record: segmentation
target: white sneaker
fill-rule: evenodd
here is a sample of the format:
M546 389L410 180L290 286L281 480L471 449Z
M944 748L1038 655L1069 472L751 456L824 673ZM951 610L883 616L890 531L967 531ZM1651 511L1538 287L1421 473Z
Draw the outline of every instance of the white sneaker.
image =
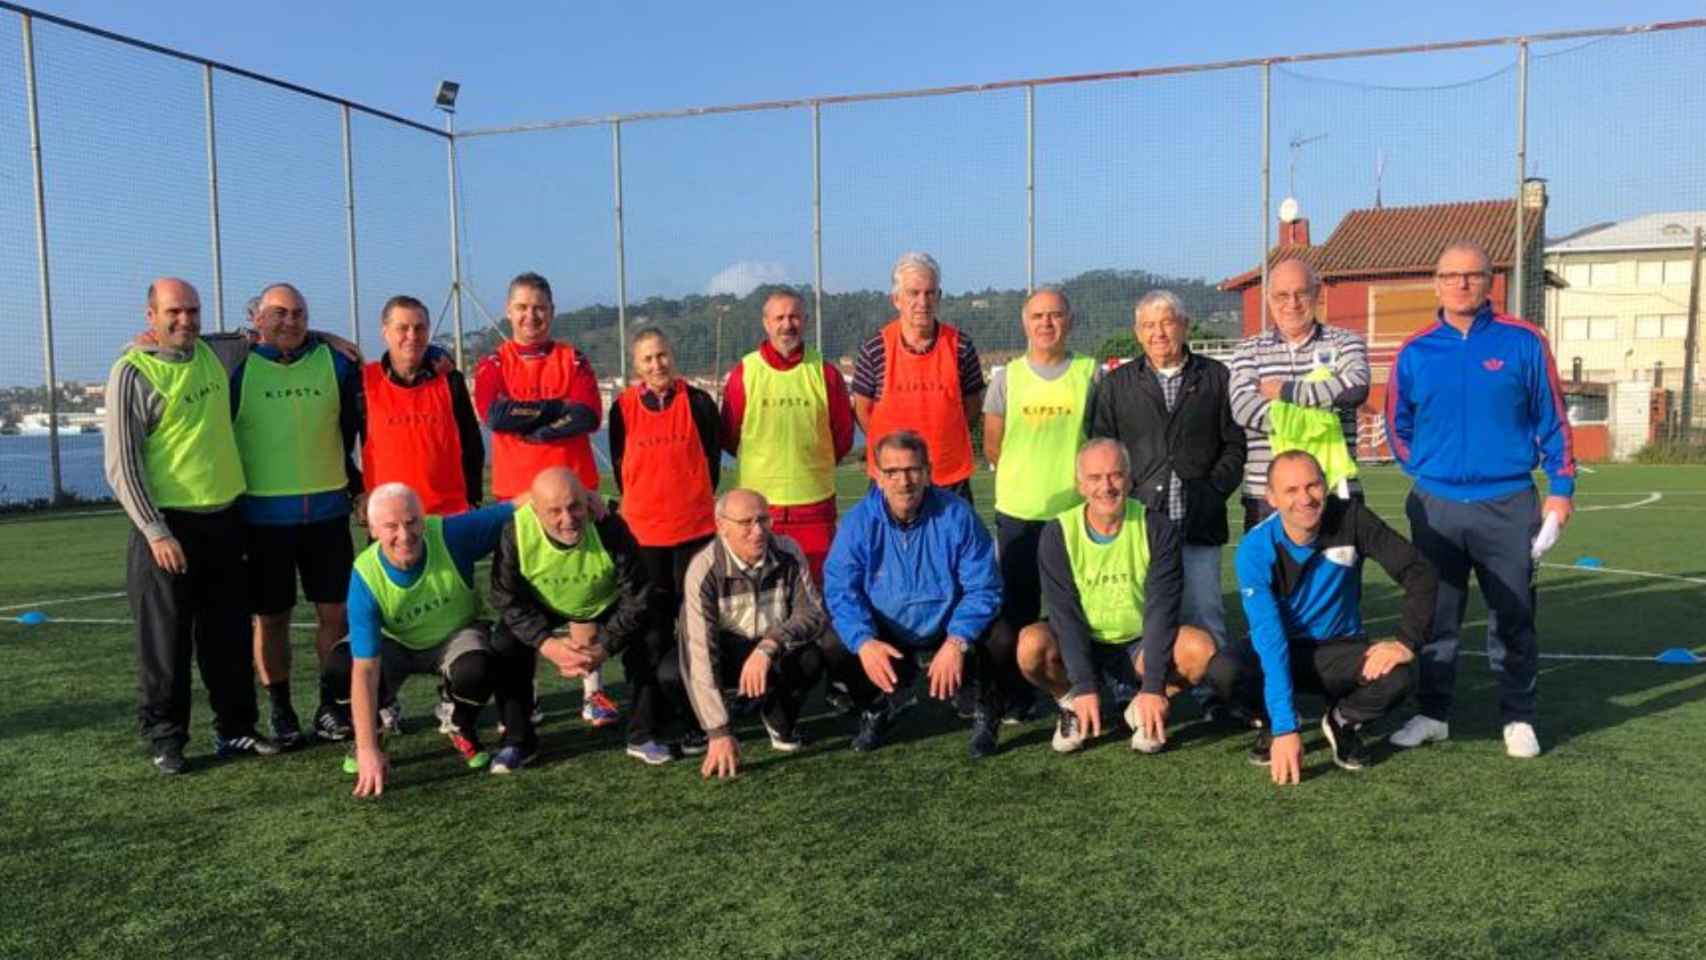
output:
M1449 739L1449 725L1445 722L1433 719L1422 714L1416 714L1401 728L1390 735L1388 740L1391 744L1400 748L1409 749L1431 742L1441 742Z
M1052 747L1055 752L1064 754L1077 751L1084 745L1085 735L1078 722L1077 716L1072 710L1069 703L1063 702L1060 706L1056 727L1052 740Z
M1165 741L1150 738L1143 729L1137 706L1139 701L1134 697L1124 710L1124 719L1128 727L1133 731L1130 742L1131 750L1146 754L1156 754L1164 748Z
M1503 735L1507 756L1522 759L1536 758L1541 750L1533 725L1525 722L1512 722L1504 725Z

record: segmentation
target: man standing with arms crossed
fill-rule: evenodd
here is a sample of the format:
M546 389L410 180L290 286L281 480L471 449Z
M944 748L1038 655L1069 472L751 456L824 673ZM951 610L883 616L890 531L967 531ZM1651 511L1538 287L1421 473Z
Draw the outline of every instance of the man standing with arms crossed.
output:
M852 386L854 414L866 436L868 474L874 482L880 478L874 449L886 434L904 429L916 432L926 441L933 470L933 482L972 502L971 476L975 469L969 427L979 412L985 385L977 352L969 336L937 319L942 293L940 267L927 253L909 252L900 256L891 274L891 301L898 315L860 348Z
M791 537L806 554L813 580L822 588L824 563L836 526L835 467L852 447L854 419L846 385L838 368L804 345L804 328L809 319L803 297L791 290L777 289L765 299L762 318L765 340L729 372L722 396L723 448L737 456L738 486L760 493L768 503L775 535Z
M555 342L550 334L555 307L549 282L538 273L526 272L514 277L509 286L505 312L513 334L495 353L480 360L475 373L475 406L492 433L492 485L494 497L508 499L528 491L535 476L546 467L563 466L573 470L586 491L597 491L599 478L590 439L600 426L602 402L596 375L585 355L567 342ZM603 691L600 672L592 671L585 678L582 718L597 728L613 724L619 719L619 709Z
M136 627L140 728L155 768L164 775L184 772L192 698L189 660L195 655L215 718L215 753L220 756L276 753L278 748L255 733L257 715L242 550L242 529L235 502L246 486L230 415L228 370L200 337L200 300L194 288L182 279L161 278L148 285L147 321L154 345L131 347L112 368L106 393L105 464L108 481L133 524L127 561L127 590Z
M1541 748L1534 727L1538 665L1532 542L1543 526L1542 513L1554 516L1560 529L1571 518L1576 466L1556 368L1544 331L1524 321L1494 311L1488 295L1493 277L1489 256L1477 244L1461 242L1448 245L1437 260L1434 289L1441 305L1436 321L1404 341L1395 360L1385 403L1393 456L1415 482L1406 504L1414 544L1435 566L1441 583L1430 637L1422 648L1418 698L1421 711L1390 737L1392 744L1406 748L1448 739L1462 618L1466 609L1469 573L1473 570L1488 607L1488 658L1500 686L1499 700L1506 754L1517 759L1537 757ZM1549 494L1542 509L1531 475L1537 464L1548 474Z

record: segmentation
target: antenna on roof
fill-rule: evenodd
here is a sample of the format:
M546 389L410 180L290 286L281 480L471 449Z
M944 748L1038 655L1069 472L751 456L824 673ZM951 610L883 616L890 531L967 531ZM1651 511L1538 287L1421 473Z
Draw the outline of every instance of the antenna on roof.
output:
M1382 198L1382 186L1384 170L1386 166L1387 158L1383 150L1378 149L1375 164L1376 193L1374 205L1376 209L1381 209L1383 205Z
M1302 146L1327 138L1329 134L1323 133L1317 135L1306 137L1294 134L1289 143L1290 154L1288 180L1288 196L1296 196L1295 181L1295 172L1298 153Z

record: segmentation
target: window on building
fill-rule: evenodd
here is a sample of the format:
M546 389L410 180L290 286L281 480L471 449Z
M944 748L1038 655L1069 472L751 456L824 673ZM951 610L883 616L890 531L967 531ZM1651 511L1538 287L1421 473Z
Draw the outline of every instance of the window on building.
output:
M1635 320L1635 335L1637 339L1657 339L1663 336L1663 317L1658 315L1636 315Z
M1567 340L1588 340L1589 317L1565 317L1563 321L1563 338Z
M1588 286L1595 287L1614 285L1617 281L1617 265L1614 261L1610 263L1596 263L1590 264L1590 272Z
M1644 260L1637 263L1637 281L1640 286L1658 286L1663 285L1666 265L1664 261L1656 260Z
M1608 397L1604 395L1569 394L1565 396L1565 402L1568 420L1573 425L1580 425L1586 423L1605 423L1608 418Z
M1613 341L1617 339L1617 322L1615 317L1594 317L1590 319L1589 332L1589 339L1597 341Z
M1686 285L1690 282L1691 264L1689 260L1666 260L1664 264L1664 283L1668 285Z
M1688 317L1684 314L1668 314L1663 316L1663 328L1662 337L1667 338L1681 339L1686 338Z
M1588 285L1590 277L1589 265L1584 263L1575 263L1564 266L1564 278L1570 287L1584 287Z

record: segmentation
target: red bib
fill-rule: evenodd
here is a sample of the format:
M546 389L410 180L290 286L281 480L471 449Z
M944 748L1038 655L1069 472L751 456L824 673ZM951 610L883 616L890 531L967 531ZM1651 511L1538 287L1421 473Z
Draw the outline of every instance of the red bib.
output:
M958 365L959 332L955 327L939 323L936 341L927 353L915 354L902 343L900 321L896 319L882 329L885 367L880 397L872 410L867 447L868 473L876 479L876 442L891 432L908 428L922 435L930 452L932 483L947 486L968 478L974 469L969 429L965 419Z
M366 413L361 454L364 485L368 492L387 482L404 482L418 494L428 515L452 515L470 510L462 467L462 444L455 420L448 378L441 375L414 386L400 386L385 373L380 362L369 363L362 368Z
M623 493L619 511L641 546L672 546L714 533L714 495L702 442L693 419L687 385L680 378L674 382L670 403L664 410L653 412L641 400L642 385L631 386L619 395L616 402L623 419L625 434L621 473Z
M589 437L584 435L540 443L527 441L517 434L492 431L492 485L494 496L500 499L512 498L529 489L535 476L548 467L565 466L571 468L588 491L596 491L600 483ZM574 348L565 343L556 343L550 352L541 357L524 358L514 341L506 341L498 350L506 394L513 400L527 402L565 398L574 379L578 356Z

